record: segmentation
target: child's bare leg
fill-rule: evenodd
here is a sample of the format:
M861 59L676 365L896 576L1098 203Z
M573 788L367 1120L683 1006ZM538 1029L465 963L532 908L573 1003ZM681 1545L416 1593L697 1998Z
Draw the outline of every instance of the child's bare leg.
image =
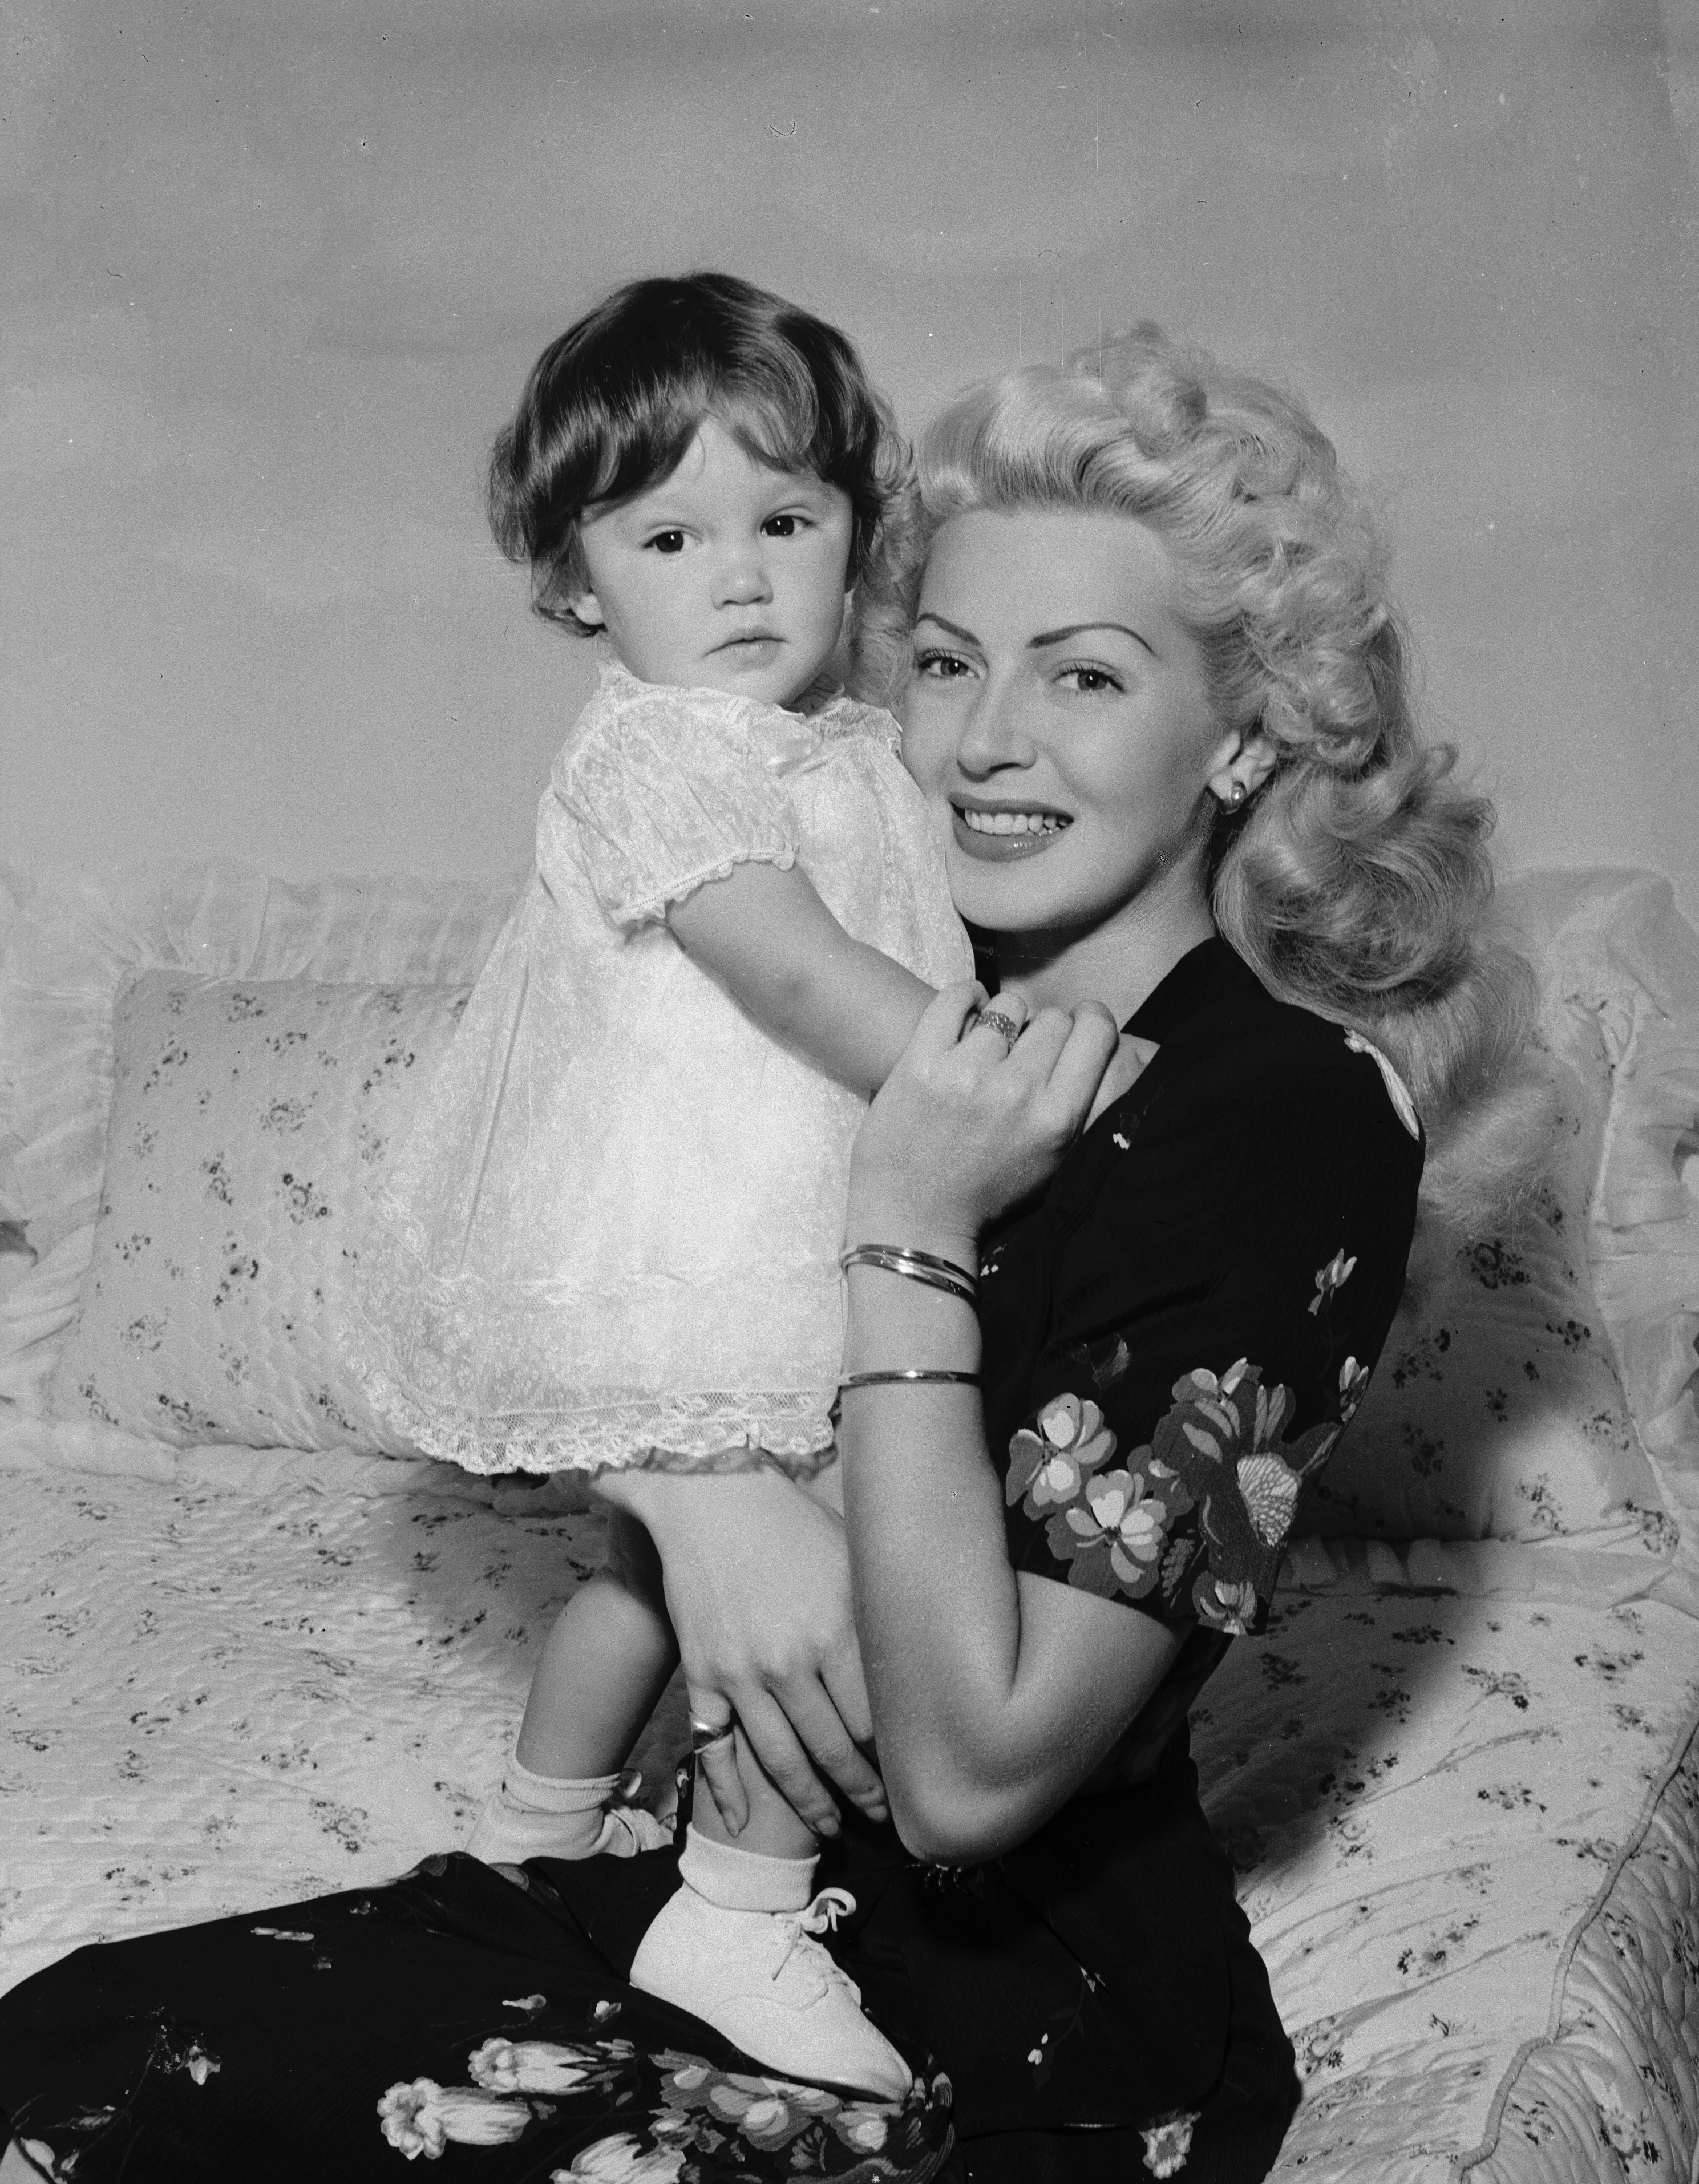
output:
M816 1831L795 1810L770 1780L740 1731L734 1733L737 1768L748 1808L748 1821L734 1831L722 1814L699 1763L697 1770L692 1825L706 1839L764 1856L790 1860L815 1858L820 1847ZM808 1490L841 1518L843 1511L840 1467L835 1459L808 1483Z
M700 2016L766 2066L807 2081L846 2084L894 2100L907 2092L911 2074L902 2058L861 2010L859 1992L814 1939L850 1900L836 1892L816 1900L816 1836L766 1775L739 1730L733 1734L748 1819L734 1836L718 1806L699 1761L693 1817L679 1864L680 1887L647 1929L630 1971L632 1984ZM836 1465L813 1490L841 1515Z
M515 1748L520 1763L538 1774L563 1777L599 1774L622 1766L677 1663L677 1648L661 1592L658 1558L640 1524L621 1511L610 1510L604 1563L562 1607L546 1641L533 1676Z
M678 1653L661 1592L658 1557L641 1526L623 1513L610 1511L604 1567L579 1588L555 1620L534 1674L521 1728L502 1785L485 1806L467 1846L471 1853L491 1863L519 1863L532 1856L584 1857L602 1850L626 1855L669 1840L669 1834L651 1816L617 1802L632 1786L621 1776L626 1759L671 1676Z

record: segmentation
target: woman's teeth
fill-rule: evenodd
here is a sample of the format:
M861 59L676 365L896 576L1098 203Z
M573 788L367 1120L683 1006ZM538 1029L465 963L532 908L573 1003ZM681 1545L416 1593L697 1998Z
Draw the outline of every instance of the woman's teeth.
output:
M1060 831L1068 822L1055 814L1005 811L986 811L968 809L961 811L961 817L971 832L1005 835L1020 833L1048 834Z

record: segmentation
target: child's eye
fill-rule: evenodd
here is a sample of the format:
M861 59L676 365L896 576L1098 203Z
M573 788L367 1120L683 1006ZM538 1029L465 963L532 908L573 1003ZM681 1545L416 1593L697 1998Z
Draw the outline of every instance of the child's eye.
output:
M785 512L771 515L763 521L761 527L764 534L780 538L788 538L794 536L805 520L794 513Z
M685 543L685 535L681 529L668 529L654 534L645 543L648 547L662 554L675 554L682 551Z

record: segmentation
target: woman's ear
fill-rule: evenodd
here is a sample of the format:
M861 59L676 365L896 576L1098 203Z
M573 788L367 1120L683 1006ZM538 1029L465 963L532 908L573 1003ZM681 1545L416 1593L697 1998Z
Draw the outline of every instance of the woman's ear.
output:
M1208 780L1208 788L1224 806L1234 811L1242 806L1265 783L1274 768L1278 755L1276 744L1260 724L1236 732Z

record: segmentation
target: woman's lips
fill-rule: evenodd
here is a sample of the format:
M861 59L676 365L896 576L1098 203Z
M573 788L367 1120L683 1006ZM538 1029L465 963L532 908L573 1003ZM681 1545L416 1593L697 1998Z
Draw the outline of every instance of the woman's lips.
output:
M1061 814L1008 807L994 808L972 807L972 824L965 808L952 804L953 837L957 846L968 855L982 861L1005 862L1024 860L1039 854L1061 838L1071 822Z

